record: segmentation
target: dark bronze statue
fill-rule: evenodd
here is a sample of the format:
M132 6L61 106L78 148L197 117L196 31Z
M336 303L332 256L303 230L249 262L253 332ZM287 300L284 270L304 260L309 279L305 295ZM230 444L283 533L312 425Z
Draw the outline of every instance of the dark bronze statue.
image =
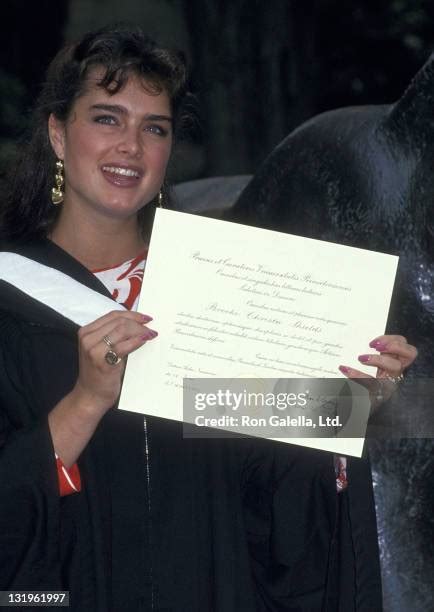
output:
M388 328L389 333L405 333L411 343L418 347L420 355L412 370L412 375L433 377L434 364L434 54L413 80L400 100L392 105L353 107L331 111L313 118L291 133L268 157L227 215L228 219L295 234L400 255L400 261L396 287Z

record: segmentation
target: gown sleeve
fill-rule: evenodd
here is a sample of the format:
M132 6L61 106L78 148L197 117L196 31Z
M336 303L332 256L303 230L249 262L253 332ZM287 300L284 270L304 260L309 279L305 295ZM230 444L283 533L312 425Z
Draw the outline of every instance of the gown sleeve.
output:
M39 402L39 383L33 378L35 352L27 349L25 339L18 324L10 317L0 315L0 543L0 590L20 589L51 590L61 587L58 556L59 506L60 501L55 456L47 421L47 416Z
M339 493L336 489L334 458L331 453L287 444L265 442L257 445L245 465L243 484L243 505L252 572L257 594L257 612L377 612L382 610L381 584L375 513L369 463L366 459L351 458L348 465L349 481L347 489Z
M258 612L318 612L328 609L323 605L328 596L330 565L335 543L338 497L336 491L334 464L331 454L286 444L266 442L257 444L246 466L244 484L244 513L253 579L256 583L257 603Z

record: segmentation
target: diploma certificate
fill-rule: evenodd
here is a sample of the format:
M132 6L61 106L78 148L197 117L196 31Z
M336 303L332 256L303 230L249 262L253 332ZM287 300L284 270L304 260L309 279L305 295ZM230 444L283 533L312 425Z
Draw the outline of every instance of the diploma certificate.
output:
M394 256L178 212L157 209L138 310L155 318L150 325L160 335L129 356L119 405L120 409L183 421L183 378L343 378L337 367L342 364L374 374L376 369L363 367L357 360L357 354L373 352L367 344L385 329L398 259ZM283 441L326 449L338 453L360 455L363 442L358 439L290 439ZM367 422L369 410L362 416Z

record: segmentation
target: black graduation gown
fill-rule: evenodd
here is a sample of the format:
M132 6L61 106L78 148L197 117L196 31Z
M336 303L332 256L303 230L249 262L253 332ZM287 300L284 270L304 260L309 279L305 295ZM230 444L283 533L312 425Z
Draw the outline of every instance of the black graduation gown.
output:
M112 409L106 414L78 462L82 480L82 492L59 498L53 448L47 423L47 414L72 387L77 375L77 325L1 280L0 285L0 590L70 590L71 611L246 612L298 612L341 611L374 612L382 610L375 518L369 469L365 460L349 460L350 487L346 493L336 495L332 454L255 439L183 439L181 424ZM108 296L100 282L73 258L46 239L12 250L62 271L92 289Z

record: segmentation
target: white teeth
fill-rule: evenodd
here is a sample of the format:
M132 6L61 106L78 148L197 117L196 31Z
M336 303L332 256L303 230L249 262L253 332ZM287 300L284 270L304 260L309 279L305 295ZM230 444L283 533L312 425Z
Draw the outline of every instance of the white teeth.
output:
M124 176L133 177L139 178L139 173L136 171L129 169L110 166L103 166L103 171Z

